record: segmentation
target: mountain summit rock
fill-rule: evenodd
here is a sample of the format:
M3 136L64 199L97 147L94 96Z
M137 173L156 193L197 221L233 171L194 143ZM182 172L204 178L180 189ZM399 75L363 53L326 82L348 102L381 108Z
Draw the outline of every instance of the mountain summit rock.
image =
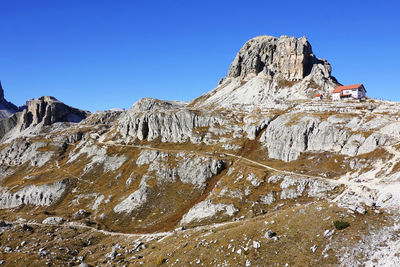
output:
M312 98L316 94L331 95L332 90L339 84L335 78L331 75L331 65L324 59L319 59L314 55L310 44L305 37L298 38L286 36L276 37L264 35L256 37L246 42L237 54L229 69L226 77L221 80L217 88L210 92L193 101L192 105L200 107L206 106L225 107L233 105L253 105L274 106L281 100L291 100Z

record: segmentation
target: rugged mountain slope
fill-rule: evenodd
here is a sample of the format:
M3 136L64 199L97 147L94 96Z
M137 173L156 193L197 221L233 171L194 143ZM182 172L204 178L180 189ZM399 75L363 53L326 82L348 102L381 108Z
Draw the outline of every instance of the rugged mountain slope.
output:
M13 115L16 124L7 131L0 145L0 220L0 250L4 252L0 257L8 266L28 264L37 266L87 263L95 265L138 265L153 266L159 264L174 266L201 265L208 266L321 265L396 264L399 260L398 226L400 195L400 124L398 120L400 106L396 103L368 99L363 102L297 99L312 91L306 81L321 68L330 71L327 64L315 58L306 39L287 38L263 37L253 39L239 53L222 84L230 79L247 82L234 90L242 93L244 104L234 105L228 94L222 103L212 97L228 87L218 87L215 91L188 104L147 98L139 100L127 111L108 111L93 113L78 123L71 123L71 114L88 115L63 106L53 98L40 98L24 112ZM245 99L256 99L260 93L272 98L271 87L250 82L264 75L278 83L287 79L299 79L297 86L281 88L293 97L271 107L271 102L260 101L253 105ZM351 226L340 230L335 228L334 221L347 221ZM337 82L329 74L325 78L329 87ZM257 60L259 53L267 55Z
M335 78L331 75L331 66L325 59L319 59L313 54L311 46L305 37L299 38L284 36L278 38L270 36L260 36L252 39L245 43L236 56L229 69L227 76L221 80L217 88L193 101L190 105L198 107L210 106L217 107L229 107L233 105L260 105L272 107L276 107L280 102L288 100L304 99L308 99L318 93L329 96L338 83Z
M7 101L4 97L4 91L0 80L0 120L4 118L6 118L18 111L18 107L17 107L13 104L12 103Z

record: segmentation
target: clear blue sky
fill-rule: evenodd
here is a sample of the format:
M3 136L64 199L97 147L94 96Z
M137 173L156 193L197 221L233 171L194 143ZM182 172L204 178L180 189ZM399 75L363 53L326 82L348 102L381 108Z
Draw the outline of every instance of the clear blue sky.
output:
M374 0L350 1L238 1L178 0L174 1L96 0L0 0L0 75L7 99L18 105L23 104L27 99L49 94L70 105L92 111L118 107L128 108L141 97L152 97L164 99L190 100L214 88L227 71L237 52L248 39L258 35L274 35L307 36L317 57L326 58L332 64L334 76L343 84L364 83L370 96L400 101L400 1L380 1Z

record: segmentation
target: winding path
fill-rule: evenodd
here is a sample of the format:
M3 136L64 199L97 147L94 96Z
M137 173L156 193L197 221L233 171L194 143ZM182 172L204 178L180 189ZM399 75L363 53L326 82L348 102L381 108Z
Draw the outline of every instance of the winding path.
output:
M284 174L288 175L292 175L302 177L307 179L311 179L318 180L338 185L343 185L351 187L360 187L360 184L354 182L342 180L336 180L323 177L303 174L290 171L281 170L259 162L250 159L242 156L237 155L230 153L224 152L219 154L222 156L227 156L253 164L275 172ZM102 144L112 146L128 147L132 147L141 149L145 149L157 151L167 152L172 152L176 153L183 152L194 154L198 154L208 156L214 156L216 153L206 152L195 152L183 150L166 149L150 147L151 146L129 145L117 144L111 141L105 142L99 142ZM368 186L363 185L364 188Z

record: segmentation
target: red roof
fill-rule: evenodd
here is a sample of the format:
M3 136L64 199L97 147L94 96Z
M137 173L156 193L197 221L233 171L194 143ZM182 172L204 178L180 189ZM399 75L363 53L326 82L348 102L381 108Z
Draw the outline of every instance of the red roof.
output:
M337 88L333 90L333 93L341 93L342 91L348 89L346 90L357 89L364 85L362 84L357 84L353 85L339 86Z
M321 97L323 95L321 94L316 94L315 97Z

